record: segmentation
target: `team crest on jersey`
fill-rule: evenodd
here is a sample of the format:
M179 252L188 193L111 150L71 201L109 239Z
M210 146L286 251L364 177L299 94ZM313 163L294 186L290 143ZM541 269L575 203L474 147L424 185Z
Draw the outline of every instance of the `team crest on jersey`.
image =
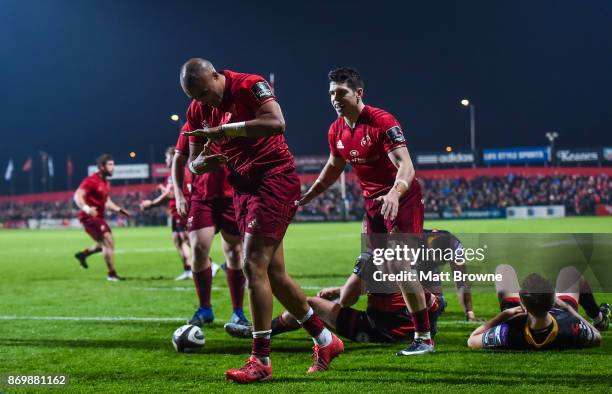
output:
M341 140L338 140L337 145L337 149L344 149L344 146Z
M251 89L256 98L261 101L266 98L273 97L274 97L272 90L268 83L265 81L259 81Z
M353 157L357 157L359 154L360 153L356 150L352 150L351 149L350 154Z
M369 135L367 135L363 137L361 141L361 146L371 145L372 143L371 139Z
M402 131L399 126L394 126L389 129L386 132L387 135L393 143L400 143L405 141L405 139Z

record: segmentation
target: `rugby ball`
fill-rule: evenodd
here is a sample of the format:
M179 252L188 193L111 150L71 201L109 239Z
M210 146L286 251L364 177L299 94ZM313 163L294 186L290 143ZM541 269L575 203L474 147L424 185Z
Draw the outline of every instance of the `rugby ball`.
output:
M176 329L172 336L172 342L174 347L177 352L182 352L191 353L200 351L203 346L204 346L205 340L204 334L200 327L193 325L187 324Z

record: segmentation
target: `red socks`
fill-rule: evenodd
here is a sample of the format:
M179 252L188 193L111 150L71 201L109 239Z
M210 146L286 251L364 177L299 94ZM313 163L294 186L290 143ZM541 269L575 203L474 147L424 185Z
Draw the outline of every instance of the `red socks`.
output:
M200 307L211 308L211 300L212 274L212 270L210 266L208 268L200 272L193 272L193 278L196 289L196 291L199 301Z

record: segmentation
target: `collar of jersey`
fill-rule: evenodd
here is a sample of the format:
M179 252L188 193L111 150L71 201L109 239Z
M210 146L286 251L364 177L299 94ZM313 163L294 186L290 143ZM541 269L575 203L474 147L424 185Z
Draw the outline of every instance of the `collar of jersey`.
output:
M346 120L346 118L342 117L343 123L351 132L355 130L359 124L363 121L369 110L369 106L365 105L358 117L353 128L351 128L348 124Z
M544 340L543 342L539 343L536 342L529 328L529 324L528 319L526 319L524 329L524 335L527 342L531 345L538 349L554 341L557 337L559 328L556 320L554 316L551 316L553 321L553 326L550 332Z
M221 72L225 77L225 82L224 93L222 101L220 106L218 107L224 112L229 108L231 100L231 85L233 81L231 74L233 74L233 72L229 70L222 70Z

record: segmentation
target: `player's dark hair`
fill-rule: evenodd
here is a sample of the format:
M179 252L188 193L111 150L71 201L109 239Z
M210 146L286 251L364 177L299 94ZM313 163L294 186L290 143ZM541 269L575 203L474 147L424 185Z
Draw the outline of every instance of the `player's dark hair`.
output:
M109 154L103 154L99 156L97 160L97 167L99 168L103 168L106 164L107 162L112 161L114 160L112 156Z
M526 277L522 284L521 289L519 293L521 301L529 313L537 317L542 317L546 315L554 305L555 297L555 292L553 287L549 281L537 273L532 273Z
M359 88L364 88L364 83L359 73L356 69L349 67L340 67L329 72L328 77L330 82L341 83L346 83L352 90L356 90Z
M170 155L174 155L175 150L175 146L170 146L166 149L165 154Z

